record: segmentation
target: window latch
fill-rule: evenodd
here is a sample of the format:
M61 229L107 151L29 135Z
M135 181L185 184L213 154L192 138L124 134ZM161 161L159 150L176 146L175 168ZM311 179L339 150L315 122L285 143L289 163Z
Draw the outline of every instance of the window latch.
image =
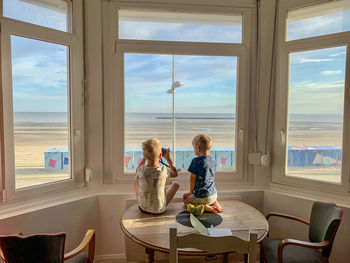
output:
M280 139L279 137L280 144L285 144L285 133L283 129L281 129L280 132L280 137L279 135Z
M239 132L239 137L241 142L243 142L243 139L244 133L243 129L240 129Z
M79 129L74 129L73 135L74 139L74 144L77 144L78 143L80 139L81 133Z

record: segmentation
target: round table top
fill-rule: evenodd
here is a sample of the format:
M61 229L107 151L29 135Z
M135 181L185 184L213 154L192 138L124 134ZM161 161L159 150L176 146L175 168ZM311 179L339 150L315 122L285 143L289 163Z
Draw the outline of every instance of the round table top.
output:
M188 227L178 223L176 220L176 215L185 209L183 202L171 202L167 207L165 212L159 215L146 214L140 211L137 205L131 206L124 214L120 222L121 228L125 234L135 242L144 247L154 250L169 253L169 232L170 226L176 225L179 236L180 235L199 232L192 227ZM244 240L248 240L249 233L249 229L258 231L258 242L262 241L268 233L268 223L265 217L255 208L238 200L219 201L225 211L219 215L223 218L222 223L215 228L227 228L231 229L233 235L238 237ZM201 252L194 250L185 249L179 250L179 254L188 255L197 254Z

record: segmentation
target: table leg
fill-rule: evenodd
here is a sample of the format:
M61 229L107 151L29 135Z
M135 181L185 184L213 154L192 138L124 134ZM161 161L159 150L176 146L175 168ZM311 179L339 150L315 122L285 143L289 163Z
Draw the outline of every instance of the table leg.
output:
M244 263L247 263L248 261L248 254L244 254Z
M222 263L228 263L229 261L228 260L228 256L229 254L228 253L224 253L222 256Z
M154 261L154 250L152 249L147 248L145 249L146 257L145 262L148 263L153 263Z

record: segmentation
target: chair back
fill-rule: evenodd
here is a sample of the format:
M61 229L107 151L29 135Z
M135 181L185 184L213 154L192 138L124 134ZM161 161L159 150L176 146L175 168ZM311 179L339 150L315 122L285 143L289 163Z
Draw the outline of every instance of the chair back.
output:
M182 236L177 236L177 229L177 227L170 228L170 263L178 263L178 257L177 248L193 248L197 249L211 253L218 253L216 254L231 252L236 252L244 254L248 254L248 263L256 263L257 251L257 231L250 231L249 237L249 241L246 241L234 236L214 237L207 236L199 234L190 234Z
M328 258L330 255L334 239L339 226L342 220L343 214L343 210L339 207L338 207L333 203L318 202L314 202L311 213L310 220L309 234L309 238L311 242L315 242L328 241L330 245L322 250L322 255Z
M0 251L1 256L6 263L10 263L14 262L19 263L62 263L64 260L64 253L66 233L61 233L53 235L34 235L25 237L19 236L0 236Z

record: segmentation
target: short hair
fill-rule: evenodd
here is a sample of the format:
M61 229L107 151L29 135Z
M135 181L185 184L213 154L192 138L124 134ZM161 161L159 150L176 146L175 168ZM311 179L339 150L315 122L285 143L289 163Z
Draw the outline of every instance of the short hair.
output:
M156 160L159 156L161 152L161 145L159 140L154 138L152 138L142 143L143 154L146 159L151 160Z
M200 147L201 152L208 151L210 151L212 145L212 141L209 135L205 134L201 134L196 136L195 136L192 142L192 145L195 146Z

